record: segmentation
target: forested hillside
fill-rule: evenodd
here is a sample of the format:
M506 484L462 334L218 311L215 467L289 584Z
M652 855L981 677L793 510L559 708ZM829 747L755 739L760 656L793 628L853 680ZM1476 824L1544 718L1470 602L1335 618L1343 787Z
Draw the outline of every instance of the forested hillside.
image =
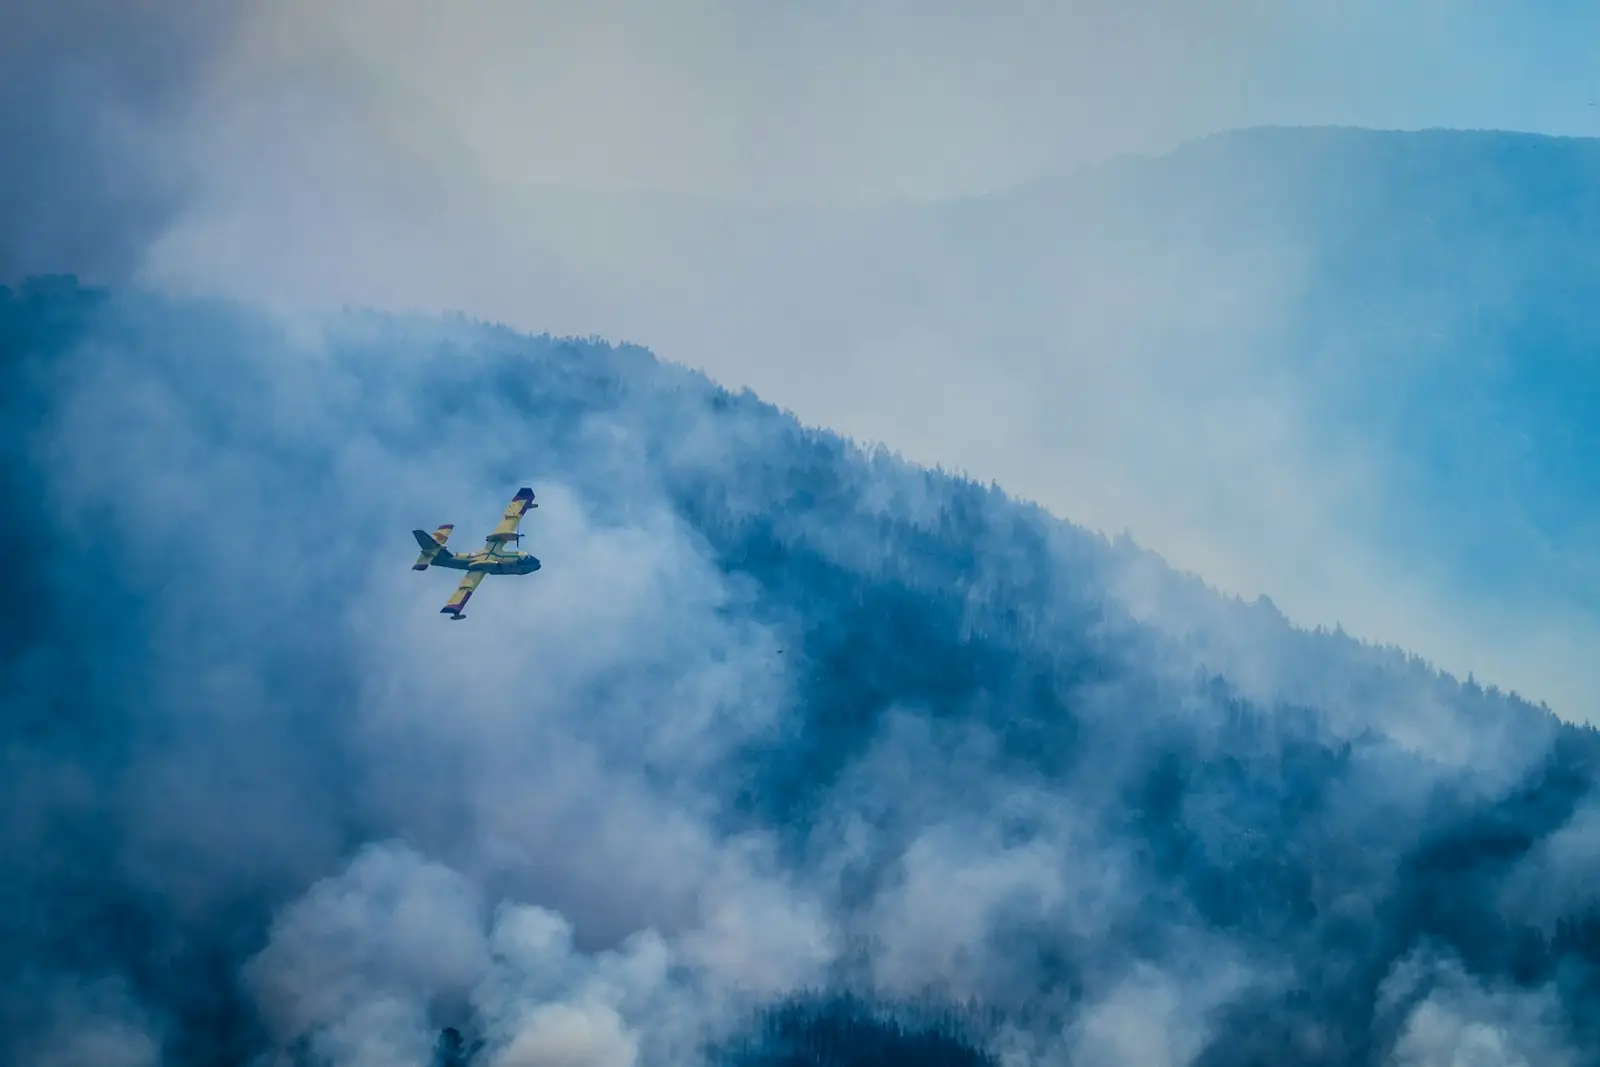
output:
M538 191L519 212L521 243L473 238L515 265L464 271L410 299L476 308L521 326L627 339L793 406L807 421L894 443L916 460L958 465L1097 530L1129 529L1171 559L1229 590L1267 591L1292 620L1344 626L1519 689L1580 720L1600 693L1600 669L1587 652L1600 638L1600 418L1595 417L1600 362L1600 141L1491 131L1263 128L1207 136L1157 156L1120 159L1015 189L950 201L853 209L753 210L706 201ZM321 244L297 298L365 300L358 254L329 297Z
M1543 1064L1600 1062L1600 915L1593 892L1597 736L1504 693L1342 634L1293 630L1269 604L1227 601L1127 542L1113 542L988 487L857 446L631 347L527 335L475 322L353 313L314 323L42 279L0 293L4 467L4 827L0 959L7 1062L630 1064L730 1063L1417 1064L1479 1054ZM454 521L461 539L480 536L517 484L534 484L542 506L522 526L542 572L486 581L460 626L436 613L454 581L412 571L410 529ZM1123 599L1130 588L1170 613L1169 626L1137 620Z

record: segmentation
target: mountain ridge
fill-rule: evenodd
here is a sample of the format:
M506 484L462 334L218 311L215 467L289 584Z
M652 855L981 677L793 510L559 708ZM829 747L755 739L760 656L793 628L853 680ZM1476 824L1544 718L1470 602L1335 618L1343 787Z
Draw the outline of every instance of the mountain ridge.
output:
M1438 670L1399 647L1291 623L1269 598L1231 598L1126 537L1109 537L984 483L814 425L639 346L528 333L470 317L348 312L319 319L46 279L0 290L0 538L52 548L0 573L0 651L6 852L28 858L0 879L0 1047L6 1059L84 1056L83 1034L140 1062L247 1065L262 1056L493 1067L578 1044L583 1063L671 1067L718 1058L842 1067L871 1054L903 1061L1396 1064L1493 1048L1531 1063L1599 1063L1600 906L1593 889L1600 734L1508 692ZM517 484L536 486L539 576L485 583L467 625L437 626L445 589L410 572L409 528L492 513ZM1509 337L1554 336L1570 293L1535 304ZM1410 338L1438 325L1426 303L1399 332ZM1318 358L1387 334L1336 335Z

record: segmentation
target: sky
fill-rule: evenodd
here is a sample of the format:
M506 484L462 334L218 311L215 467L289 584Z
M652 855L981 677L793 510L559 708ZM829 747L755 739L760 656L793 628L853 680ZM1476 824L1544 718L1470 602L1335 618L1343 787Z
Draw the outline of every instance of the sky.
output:
M1267 123L1503 129L1600 136L1600 11L1576 4L1200 1L738 3L689 1L585 4L343 0L6 3L0 70L0 147L22 164L0 177L10 225L0 235L0 278L47 270L260 300L288 309L351 303L401 309L458 308L525 328L633 340L824 424L999 483L1097 529L1121 530L1233 593L1271 595L1297 623L1333 625L1415 649L1449 669L1500 680L1571 715L1600 685L1584 651L1593 620L1540 603L1469 602L1447 579L1420 577L1394 547L1350 525L1348 502L1384 475L1385 457L1368 441L1329 454L1304 433L1306 392L1218 345L1206 360L1141 350L1097 317L1206 306L1192 272L1164 281L1137 277L1115 248L1100 250L1117 285L1084 286L1072 301L997 323L958 283L966 250L957 240L937 251L939 301L879 290L887 276L845 240L863 206L996 194L1127 152L1162 152L1210 131ZM1237 294L1213 333L1247 351L1252 324L1271 323L1296 284L1293 249L1275 248L1274 284ZM891 227L875 252L908 263L923 255ZM1000 230L985 262L1004 263L1019 232Z

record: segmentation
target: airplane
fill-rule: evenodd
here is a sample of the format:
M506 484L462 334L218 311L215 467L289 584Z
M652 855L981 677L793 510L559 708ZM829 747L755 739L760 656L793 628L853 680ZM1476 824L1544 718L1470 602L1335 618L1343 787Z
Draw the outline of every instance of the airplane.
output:
M522 486L507 506L497 527L485 538L485 547L464 553L455 553L444 547L455 525L443 524L431 535L420 529L412 531L422 551L412 568L420 572L431 566L467 571L441 611L457 622L464 618L463 609L475 589L490 574L527 574L541 569L541 562L531 554L508 548L508 543L515 542L519 547L522 535L518 531L522 516L537 505L532 488Z

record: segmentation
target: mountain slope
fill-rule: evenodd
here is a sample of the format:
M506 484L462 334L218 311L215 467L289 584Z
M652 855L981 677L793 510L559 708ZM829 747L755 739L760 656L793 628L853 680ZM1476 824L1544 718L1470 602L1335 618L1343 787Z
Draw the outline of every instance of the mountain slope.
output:
M448 258L422 244L418 262L451 262L451 278L361 291L371 254L358 248L342 273L321 229L300 298L323 301L331 273L354 302L451 300L521 325L640 339L664 355L781 399L808 419L991 479L1097 530L1128 529L1173 560L1229 590L1268 591L1289 617L1404 645L1458 671L1493 675L1581 721L1600 690L1600 671L1587 651L1600 637L1600 508L1593 466L1600 295L1600 142L1481 131L1255 129L1205 138L1158 157L1125 159L1010 192L953 202L840 211L746 212L695 200L514 194L519 228L474 233Z
M1593 462L1600 372L1600 142L1485 131L1394 132L1336 129L1249 129L1206 137L1160 157L1121 160L1016 192L886 214L877 226L857 222L827 258L836 288L870 293L870 322L918 321L928 334L963 339L1041 406L1031 430L1058 456L1097 446L1116 455L1152 447L1173 476L1161 489L1181 500L1197 463L1229 458L1208 437L1231 441L1224 428L1161 404L1166 391L1201 398L1239 420L1254 416L1249 397L1264 397L1291 414L1310 470L1325 465L1323 493L1337 500L1336 518L1441 586L1494 598L1523 598L1593 615L1600 607L1600 489ZM1161 386L1117 385L1127 371L1105 372L1100 361L1158 368ZM1143 402L1109 406L1130 424L1126 446L1092 412L1122 394ZM887 281L871 287L838 265L854 263ZM1335 481L1341 462L1361 464L1354 487ZM1073 494L1041 473L1028 479L1064 500ZM1228 491L1225 470L1203 482L1213 494ZM1185 432L1167 442L1160 420L1176 419ZM773 260L789 257L783 242L771 242ZM853 307L843 290L827 306Z
M1591 1062L1596 964L1590 849L1597 737L1501 692L1455 681L1398 652L1291 628L1269 605L1225 601L1129 544L1114 544L988 488L869 452L632 348L528 336L464 321L350 315L325 324L275 323L238 309L37 283L4 294L6 537L28 563L6 569L5 692L7 854L25 858L3 875L7 1059L115 1048L132 1062L243 1063L271 1048L325 1062L426 1062L449 1025L496 1065L568 1050L578 1063L683 1063L738 1036L750 1015L812 989L851 990L875 1003L972 1004L985 1022L967 1038L995 1055L1080 1063L1376 1063L1439 1054L1482 1033L1535 1062ZM527 528L545 571L486 583L462 626L439 624L448 584L408 570L410 527L487 522L525 477L544 503Z

